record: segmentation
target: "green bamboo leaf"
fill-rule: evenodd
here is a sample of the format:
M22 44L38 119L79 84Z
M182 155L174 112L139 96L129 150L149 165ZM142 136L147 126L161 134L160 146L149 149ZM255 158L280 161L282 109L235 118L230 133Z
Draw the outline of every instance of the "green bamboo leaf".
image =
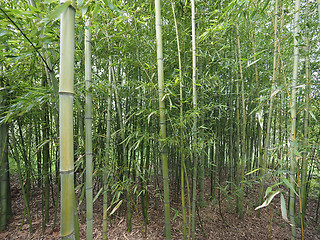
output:
M96 1L94 10L93 11L93 18L96 18L98 15L100 11L101 7L98 1Z
M311 110L309 110L309 113L314 120L317 121L316 117L315 116Z
M291 183L284 177L281 177L282 180L285 185L289 188L298 196L298 195L295 190Z
M77 4L80 8L81 7L84 1L85 0L77 0Z
M298 152L295 148L294 153L295 155L301 158L302 158L302 156L299 151Z
M181 216L183 214L179 213L179 211L173 208L170 208L175 211L175 216L174 214L173 220L175 220L175 219L179 214Z
M65 2L54 9L50 15L45 18L44 19L45 23L47 21L57 20L60 16L62 12L63 12L70 6L71 2L72 1L67 1Z
M109 1L107 1L107 5L111 10L115 10L117 8Z
M96 195L93 200L93 203L96 201L102 192L103 191L103 187L101 187L99 191Z
M264 6L261 11L264 12L264 11L267 7L270 1L271 0L267 0Z
M280 196L281 204L281 209L282 217L285 221L289 223L289 221L287 215L287 210L285 200L283 195L282 192Z
M272 187L268 187L266 190L264 198L265 197L266 198L272 190Z

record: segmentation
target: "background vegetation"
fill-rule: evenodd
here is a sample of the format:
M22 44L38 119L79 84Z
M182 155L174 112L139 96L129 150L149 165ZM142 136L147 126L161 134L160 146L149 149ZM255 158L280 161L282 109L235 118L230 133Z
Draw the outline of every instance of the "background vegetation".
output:
M79 238L78 216L83 214L82 206L87 206L87 239L92 239L93 226L102 224L91 221L93 201L103 196L103 231L106 240L109 220L116 211L126 211L129 232L132 228L131 221L133 212L141 208L145 230L148 225L148 207L151 201L165 210L165 237L170 240L170 200L181 201L182 228L184 238L196 238L196 208L205 206L207 201L218 199L224 190L236 199L234 209L242 219L246 211L243 205L243 197L254 184L259 183L259 195L255 203L258 216L261 207L266 207L276 195L280 194L282 215L285 220L291 223L292 239L297 239L296 227L303 237L306 207L311 197L320 199L319 184L319 67L319 3L314 0L300 1L257 0L173 1L132 1L80 0L76 2L47 0L0 1L0 85L0 167L0 229L4 230L11 215L10 176L18 176L24 199L26 218L32 231L32 213L30 206L34 189L41 188L43 197L42 208L43 229L50 218L56 219L61 204L61 223L65 217L70 229L61 229L61 237L68 239ZM68 72L66 79L75 80L65 85L63 69ZM67 21L59 20L63 14L71 14ZM68 149L68 164L64 160L64 148ZM65 25L67 35L74 31L74 37L62 35ZM53 216L48 213L51 205L56 209ZM59 204L60 192L67 197ZM211 198L206 200L204 193L209 191ZM61 176L68 176L69 183L65 182ZM68 204L69 215L62 207ZM209 183L210 189L205 189L205 181ZM71 21L74 11L75 15L74 26Z

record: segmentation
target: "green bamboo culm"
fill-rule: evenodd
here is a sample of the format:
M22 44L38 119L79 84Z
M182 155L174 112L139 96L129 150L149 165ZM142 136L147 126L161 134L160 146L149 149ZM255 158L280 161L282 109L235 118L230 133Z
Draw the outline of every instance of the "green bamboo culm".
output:
M7 223L7 214L8 200L7 202L8 194L8 187L7 189L8 181L8 147L8 124L6 123L1 123L0 126L0 137L1 135L0 142L0 231L1 231L5 230ZM5 91L1 91L3 92L0 92L0 109L5 107ZM0 87L3 87L4 84L2 83L3 79L0 79Z
M294 187L296 180L295 176L297 158L296 154L297 150L296 131L296 88L298 75L299 53L299 49L298 42L297 38L299 33L299 20L300 0L295 0L294 30L293 36L294 42L294 54L293 73L291 93L291 131L290 158L291 158L290 165L290 182ZM290 201L289 202L289 214L291 226L291 240L296 240L296 233L295 210L295 192L290 187L289 197Z
M0 231L6 230L5 229L7 224L8 196L8 186L9 182L8 175L8 125L7 123L3 123L1 124L0 125L0 137L1 135L0 144ZM0 105L2 100L0 95Z
M160 156L162 163L163 182L164 194L164 203L165 225L165 235L167 240L171 239L170 211L169 192L168 169L168 165L166 145L165 140L166 142L166 129L165 110L164 87L164 81L163 58L162 36L161 13L161 9L160 0L155 0L155 17L156 31L157 53L158 77L159 104L160 118Z
M59 110L60 158L60 166L61 188L61 208L60 235L61 239L74 239L74 160L73 137L73 111L74 79L74 36L75 10L73 6L74 2L66 8L61 14L60 35L60 72L59 95ZM66 0L61 0L60 3L63 4Z
M188 239L187 238L187 218L186 214L185 197L184 173L185 163L184 143L183 136L183 85L182 68L181 57L181 53L178 28L177 20L175 14L174 4L172 0L171 1L172 11L174 19L176 35L177 47L178 53L179 75L180 84L179 88L180 92L179 94L180 100L180 125L179 129L180 135L180 143L181 165L181 197L182 210L183 220L183 236L184 240Z
M320 21L320 0L318 0L317 3L318 11L319 19Z
M306 41L306 61L305 65L306 69L306 80L305 97L305 101L304 132L304 136L303 143L306 150L302 153L301 186L301 197L302 207L301 211L302 215L301 217L303 222L302 226L304 224L306 209L308 190L307 184L308 186L307 172L309 163L308 158L308 153L307 148L308 150L309 134L309 114L310 106L309 108L310 95L309 97L310 91L310 81L311 77L310 64L310 41L309 36L307 36ZM307 13L310 9L308 7L306 11ZM307 29L309 30L308 26Z
M91 88L92 84L91 57L91 42L90 21L91 20L87 19L85 25L85 81L86 91L85 114L85 140L86 162L86 215L87 225L86 240L93 240L93 198L92 175L93 170L92 163L93 156L92 147L92 99Z
M236 24L237 42L238 50L238 54L239 68L241 84L241 92L242 112L242 131L241 152L241 167L240 171L239 176L241 180L240 182L240 186L239 207L239 218L242 219L244 215L243 202L244 190L244 186L243 182L246 163L246 148L245 144L246 140L246 118L245 105L244 86L243 71L241 59L241 49L239 31L239 27L237 22Z
M108 209L108 181L107 177L108 171L107 173L107 168L109 164L110 152L111 129L111 92L112 76L111 66L112 62L111 60L111 56L109 56L109 66L108 68L109 72L108 74L110 86L108 88L108 97L107 116L107 120L106 151L106 155L104 171L104 184L103 205L103 240L107 240L107 231L108 217L107 213Z
M266 134L265 137L264 150L264 154L261 166L261 175L262 179L261 184L259 190L259 204L263 204L263 198L265 187L264 177L263 175L265 171L268 158L268 153L270 138L270 133L272 118L273 107L275 96L274 92L276 89L275 80L276 82L277 70L277 44L278 46L277 40L277 36L278 4L278 0L275 1L274 18L274 45L273 66L273 72L272 85L270 93L270 100L268 117ZM260 214L260 209L259 212Z
M196 190L197 182L197 170L198 158L196 149L197 143L197 92L196 88L197 80L197 68L196 45L196 41L195 18L195 0L191 0L191 4L192 38L192 67L193 71L192 76L193 100L193 126L192 130L193 148L194 148L193 155L193 175L192 180L193 178L192 185L193 183L192 192L192 210L191 217L191 231L192 239L195 240L196 238L195 234L196 232L196 221L195 223L196 215L196 202L197 194Z

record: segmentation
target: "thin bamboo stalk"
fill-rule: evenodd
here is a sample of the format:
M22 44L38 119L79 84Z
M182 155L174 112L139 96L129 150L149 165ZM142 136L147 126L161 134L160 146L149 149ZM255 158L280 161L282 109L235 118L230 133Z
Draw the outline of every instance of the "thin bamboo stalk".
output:
M108 90L108 96L107 117L107 121L106 150L106 155L104 171L104 185L103 206L103 240L107 240L107 225L108 217L107 213L108 207L108 183L107 174L108 174L107 170L109 163L110 149L111 129L111 91L112 75L111 66L112 62L111 60L111 56L109 56L109 68L108 66L109 71L108 74L110 87L109 85Z
M265 138L264 149L264 154L261 166L260 165L261 169L260 172L262 179L260 186L259 193L259 204L262 204L264 192L265 184L263 176L266 167L266 163L268 158L268 151L270 140L270 133L272 117L273 105L275 97L274 90L275 92L275 85L277 70L277 31L278 9L278 0L275 1L274 23L274 46L273 67L273 71L272 86L270 92L270 100L268 117L266 134Z
M246 118L244 90L244 82L242 65L241 54L241 47L240 43L239 30L238 23L236 23L237 39L239 68L240 74L241 86L241 90L242 110L242 131L241 152L241 180L245 179L244 178L244 174L246 163L246 145ZM241 181L241 187L239 203L239 218L243 218L244 213L243 206L243 200L244 188L243 181Z
M191 0L191 11L192 33L192 71L193 69L192 76L193 101L193 126L192 130L193 144L193 177L192 202L191 225L191 231L192 239L195 240L196 238L195 234L196 230L196 222L195 224L196 216L196 200L197 194L196 190L197 184L197 171L198 157L196 152L197 140L197 91L196 87L197 81L197 68L196 45L196 39L195 16L195 0Z
M93 158L92 143L92 96L91 92L92 80L91 54L91 42L90 21L91 20L87 19L85 25L85 79L86 91L85 114L85 139L86 161L86 205L87 211L86 209L87 226L86 239L89 240L93 239L93 198L92 175L93 169L92 162Z
M181 160L180 158L181 164L180 172L181 178L181 202L182 206L183 222L183 236L185 240L187 239L187 218L186 214L185 197L184 189L185 187L184 183L185 179L184 175L185 159L184 149L183 132L183 85L182 72L181 53L179 37L178 26L175 13L174 4L172 0L171 1L171 3L174 20L175 26L176 36L178 55L179 72L180 90L180 129L179 127L180 135L180 150ZM188 181L188 179L185 180Z
M297 41L299 30L299 20L300 0L295 0L294 28L293 38L294 40L294 56L293 71L293 75L291 87L291 134L290 138L291 142L290 147L290 183L295 187L295 176L297 164L297 158L296 153L298 149L297 147L296 134L296 93L296 89L298 74L299 56L299 52L298 39ZM297 235L296 233L295 210L295 195L294 191L290 187L289 197L290 201L289 206L289 214L291 226L291 240L295 240Z

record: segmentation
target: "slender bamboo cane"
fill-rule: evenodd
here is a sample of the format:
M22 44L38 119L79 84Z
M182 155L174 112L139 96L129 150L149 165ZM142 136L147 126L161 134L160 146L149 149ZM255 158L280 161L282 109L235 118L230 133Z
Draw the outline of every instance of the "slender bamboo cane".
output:
M0 137L1 135L0 142L0 231L6 230L5 229L7 224L7 220L8 198L8 189L7 185L9 184L8 173L9 169L8 160L8 124L6 123L1 123L0 126ZM0 92L0 107L1 109L5 107L6 101L5 103L6 98L5 91ZM2 81L2 79L0 79L0 87L4 87Z
M74 89L73 91L74 67L74 22L75 17L74 0L71 5L61 14L60 39L60 75L59 98L59 102L60 150L60 164L61 186L61 208L60 235L61 239L74 239L74 175L73 130L73 97ZM65 0L61 0L60 3L66 2Z
M25 210L27 214L28 219L30 226L30 233L34 232L33 231L32 222L29 204L28 201L27 196L24 185L20 162L20 157L18 152L17 141L14 132L14 131L11 127L10 131L12 139L11 151L14 153L12 155L14 156L17 166L18 173L19 177L19 181L21 186L21 190L22 192L23 198L25 205Z
M181 177L181 202L182 206L183 222L183 235L185 240L187 239L187 218L186 214L185 197L184 189L185 187L184 183L185 179L184 175L185 159L184 149L183 132L183 85L182 72L181 53L179 37L178 26L175 13L174 4L172 0L171 1L171 3L174 20L175 25L176 37L178 53L179 74L180 88L180 130L179 128L180 134L180 143L181 165L181 173L180 171ZM188 179L185 180L188 181Z
M318 10L319 18L320 20L320 0L318 0L317 6Z
M246 139L246 119L245 104L244 89L244 85L243 72L241 58L241 47L240 43L239 30L238 23L236 23L237 39L239 68L240 73L241 85L241 90L242 110L242 131L241 152L241 180L245 179L244 178L244 176L246 157L246 145L245 147ZM239 218L243 218L244 213L243 206L243 200L244 188L243 181L241 181L241 187L239 203Z
M264 192L265 184L263 177L264 172L266 167L266 163L268 158L268 151L270 139L270 133L272 117L273 105L275 97L274 90L275 92L275 85L277 70L277 31L278 9L278 0L275 1L274 20L274 46L273 67L273 72L272 85L270 93L270 100L268 117L266 134L265 138L264 149L264 154L261 166L261 170L260 172L262 179L259 191L259 204L262 204Z
M193 144L194 151L193 152L193 176L192 203L191 226L192 230L191 231L192 239L195 240L196 238L195 234L196 230L196 225L195 221L196 217L196 199L197 195L196 191L197 181L197 170L198 158L196 150L197 142L197 91L196 87L197 81L197 68L196 45L196 41L195 18L195 0L191 0L191 10L192 32L192 66L193 74L192 72L193 104L193 126L192 130Z
M164 201L165 223L165 235L167 240L171 239L170 211L169 192L168 167L167 153L166 140L166 124L165 109L164 86L164 81L163 58L162 36L161 13L161 9L160 0L155 0L155 19L156 31L157 53L158 77L159 99L160 123L160 156L162 163L163 184L164 190Z
M299 32L299 20L300 0L295 0L294 28L293 38L294 40L294 54L293 73L291 93L291 131L290 158L291 158L290 165L290 183L295 187L295 175L297 163L297 158L296 154L297 150L296 131L296 88L298 75L299 55L299 50L297 37ZM295 210L295 195L294 191L290 188L289 198L290 198L289 208L289 212L291 227L291 240L296 239L296 233Z
M107 168L109 164L110 149L111 129L111 91L112 75L111 66L112 62L111 60L111 56L109 56L109 68L108 66L109 71L108 74L110 87L109 85L108 90L108 96L107 117L107 123L106 144L106 157L104 171L104 185L103 206L103 240L107 240L107 226L108 214L107 216L108 205L107 198L108 194L107 190L108 190Z
M87 19L85 25L85 78L86 92L85 115L85 138L86 160L86 205L87 209L86 213L87 217L87 230L86 239L88 240L93 239L93 198L92 175L93 170L92 161L93 157L92 146L92 99L91 88L92 84L91 51L91 42L90 21L91 20Z
M116 103L115 103L118 114L120 129L120 133L122 144L121 143L123 153L123 157L124 177L123 181L127 181L125 195L126 193L127 209L127 220L128 232L132 232L132 214L131 205L130 190L129 185L130 187L129 177L129 173L128 154L126 144L124 141L125 139L125 130L123 122L124 122L122 115L122 111L117 87L116 86L114 90ZM115 75L114 70L115 69L111 68L112 72L112 75L114 84L116 84L116 79ZM120 63L119 65L119 72L120 70Z
M7 223L7 216L8 200L7 202L8 194L8 189L7 185L9 184L8 180L8 175L7 173L9 169L8 168L8 126L6 123L2 123L1 125L0 123L0 134L1 138L0 143L0 231L1 231L5 230ZM2 105L1 102L3 101L2 96L0 96L0 105Z
M304 223L307 200L307 177L308 157L308 153L307 148L308 150L309 132L309 107L310 95L309 97L310 91L310 66L309 45L309 39L307 36L306 43L306 49L307 53L306 54L306 81L305 98L304 129L304 148L305 148L302 155L302 163L301 184L301 189L302 211L302 219Z

